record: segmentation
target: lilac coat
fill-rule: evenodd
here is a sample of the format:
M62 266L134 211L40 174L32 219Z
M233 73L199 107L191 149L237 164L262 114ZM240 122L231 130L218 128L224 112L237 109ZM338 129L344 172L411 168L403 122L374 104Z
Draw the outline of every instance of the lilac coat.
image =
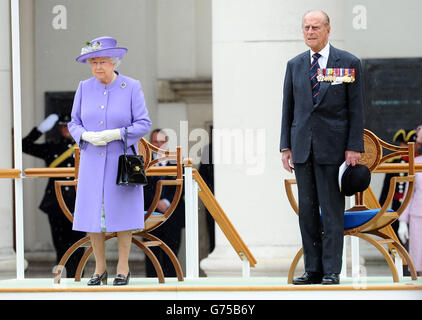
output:
M410 200L408 205L403 212L399 219L400 221L404 221L409 224L409 216L413 216L422 218L422 173L416 171L415 176L415 180L413 194ZM419 157L415 157L415 164L422 163L422 156L417 156ZM407 194L407 186L406 184L405 194Z
M409 203L405 210L403 212L399 219L401 221L405 221L409 226L409 253L415 265L416 271L422 271L422 206L422 172L415 172L415 181L413 193ZM415 163L422 163L422 156L415 157ZM407 194L407 185L405 191Z
M151 125L140 82L125 76L118 74L116 80L111 84L107 88L94 77L80 82L75 96L71 115L72 119L68 126L70 133L78 144L81 150L78 181L73 226L74 230L89 232L101 232L102 205L104 201L106 232L113 232L138 229L144 228L144 203L142 186L118 186L116 182L118 158L123 152L124 147L123 140L113 141L104 146L95 146L81 139L82 133L86 131L99 131L119 128L124 139L124 127L128 128L128 147L137 143L149 130ZM133 154L129 147L127 153Z

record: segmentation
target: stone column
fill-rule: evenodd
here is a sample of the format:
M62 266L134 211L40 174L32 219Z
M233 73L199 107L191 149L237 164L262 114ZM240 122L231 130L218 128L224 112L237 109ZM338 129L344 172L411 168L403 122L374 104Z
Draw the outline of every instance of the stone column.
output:
M288 202L284 188L284 179L295 177L282 169L281 156L279 149L283 79L287 61L308 48L304 44L301 32L301 22L303 14L315 6L312 1L244 0L214 0L212 9L213 17L213 84L214 136L215 186L216 198L240 235L257 260L257 266L251 270L251 275L286 276L291 261L301 245L298 220ZM241 276L241 262L221 231L217 228L215 250L201 262L201 267L208 276ZM332 28L331 42L340 47L343 34L342 28L343 2L326 1L319 1L320 7L330 15Z
M12 111L13 107L12 100L12 79L11 58L10 13L10 1L0 1L0 41L2 44L2 50L0 50L0 96L2 115L0 118L0 149L3 155L0 159L0 168L13 168L13 145L12 130L13 116ZM14 227L13 188L13 181L10 179L0 179L0 278L12 278L16 276L16 258L13 246Z

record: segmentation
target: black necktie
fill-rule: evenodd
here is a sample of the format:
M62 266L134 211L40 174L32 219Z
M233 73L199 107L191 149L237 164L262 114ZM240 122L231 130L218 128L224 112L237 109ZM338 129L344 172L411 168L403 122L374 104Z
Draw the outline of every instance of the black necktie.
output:
M319 68L318 59L322 56L318 53L314 53L312 56L313 58L310 69L310 79L312 88L313 104L315 105L317 101L317 97L319 93L319 89L320 85L318 81L317 80L317 71Z

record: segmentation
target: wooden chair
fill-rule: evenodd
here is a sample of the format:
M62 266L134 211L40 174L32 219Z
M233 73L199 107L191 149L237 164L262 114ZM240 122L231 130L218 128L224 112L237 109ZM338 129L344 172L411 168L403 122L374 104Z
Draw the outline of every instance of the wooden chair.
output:
M138 144L138 150L139 154L143 155L145 162L145 168L147 175L151 174L156 175L168 176L168 171L165 166L151 170L156 164L165 161L175 161L176 165L176 176L174 180L159 180L157 183L154 198L149 208L145 212L145 225L143 230L138 232L134 232L132 238L132 243L139 247L151 261L156 271L159 283L165 283L164 273L158 260L149 247L160 247L169 257L175 269L178 280L183 281L183 272L177 257L171 249L161 240L149 232L161 226L173 213L181 197L183 189L183 168L181 152L180 146L173 152L157 148L142 138ZM80 281L83 270L89 257L93 251L90 241L90 237L86 236L78 241L69 248L63 256L60 261L54 277L54 282L59 284L64 266L71 255L80 247L88 247L78 265L75 276L75 281ZM77 188L80 153L79 148L75 148L75 179L71 180L55 181L55 190L59 205L66 217L73 223L73 216L63 199L62 191L62 187L67 186L71 186ZM169 187L175 187L174 196L170 205L166 212L162 213L155 212L162 190L164 186ZM106 233L105 240L108 240L118 236L114 231L113 233ZM154 160L152 160L152 152L158 153L162 157Z
M359 163L365 165L374 173L380 165L394 157L401 156L408 156L409 160L409 167L408 176L404 177L393 177L390 182L389 190L387 199L381 208L370 187L366 191L355 194L355 202L354 206L345 212L345 218L344 235L348 235L358 237L368 242L380 251L387 263L391 271L394 282L399 282L399 275L390 253L398 252L404 263L408 265L410 270L412 280L417 280L417 274L412 260L405 248L400 243L391 226L392 223L398 219L407 206L413 193L415 174L415 165L414 160L415 148L414 143L408 143L408 146L396 146L388 143L377 137L373 132L364 129L364 141L365 151L362 155ZM389 209L398 182L408 182L408 191L401 205L397 211L393 211ZM299 214L298 204L293 194L292 185L297 183L295 179L285 179L285 186L288 199L295 213ZM302 247L292 261L288 275L288 283L292 283L294 272L299 261L303 253ZM383 148L392 152L384 156ZM390 250L388 250L382 245L387 245ZM378 236L379 240L372 236Z

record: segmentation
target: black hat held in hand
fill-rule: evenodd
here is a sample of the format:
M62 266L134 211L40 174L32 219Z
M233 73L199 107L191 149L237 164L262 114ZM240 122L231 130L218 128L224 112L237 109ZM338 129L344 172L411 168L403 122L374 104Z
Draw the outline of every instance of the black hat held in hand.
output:
M358 192L361 192L367 189L370 183L371 177L370 171L365 165L357 164L355 166L347 165L343 163L339 171L339 184L340 190L343 194L347 196L351 196Z

